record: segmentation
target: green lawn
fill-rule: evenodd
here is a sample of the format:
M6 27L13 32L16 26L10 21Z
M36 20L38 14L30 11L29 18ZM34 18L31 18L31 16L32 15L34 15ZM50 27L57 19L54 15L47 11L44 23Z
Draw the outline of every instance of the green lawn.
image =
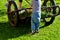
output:
M21 27L15 28L10 26L8 22L8 18L6 13L7 9L5 6L5 2L6 4L7 0L0 0L0 40L60 40L60 15L56 17L54 21L51 25L47 26L44 28L39 29L39 33L34 34L36 35L31 35L30 32L30 25L29 24L27 25L28 24L24 25L19 26ZM57 5L58 3L59 5L60 1L56 1ZM27 3L23 5L23 7L27 7L25 6ZM18 0L17 3L18 5ZM28 6L28 5L27 4L27 6Z

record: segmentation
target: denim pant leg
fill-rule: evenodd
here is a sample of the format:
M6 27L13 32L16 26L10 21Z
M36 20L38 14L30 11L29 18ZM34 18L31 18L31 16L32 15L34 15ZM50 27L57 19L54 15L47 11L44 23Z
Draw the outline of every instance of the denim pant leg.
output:
M35 31L35 26L33 18L31 18L31 31Z
M40 21L41 15L40 17L40 12L35 12L33 18L34 18L35 30L38 30L40 25Z
M40 17L37 21L36 19L37 22L35 24L36 28L35 26L35 30L39 30L40 24Z
M38 30L40 25L40 20L41 16L40 18L40 12L35 12L32 14L31 21L31 30Z

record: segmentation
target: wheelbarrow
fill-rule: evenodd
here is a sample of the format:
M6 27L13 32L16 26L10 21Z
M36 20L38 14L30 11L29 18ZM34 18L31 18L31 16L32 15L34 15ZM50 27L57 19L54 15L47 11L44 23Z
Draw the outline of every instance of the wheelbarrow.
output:
M9 2L8 0L8 6L7 10L8 18L10 25L16 27L19 25L19 21L20 23L23 22L29 21L27 22L31 21L31 14L32 10L29 14L27 11L29 9L29 10L33 8L23 8L18 9L18 8L15 1L10 0ZM47 26L53 23L54 20L57 15L59 15L60 11L60 6L56 5L55 1L54 0L44 0L44 1L41 6L42 6L41 9L42 13L41 14L41 22L43 22L45 26L46 24ZM27 0L26 2L29 4L30 4ZM12 4L13 6L15 8L12 8ZM14 9L13 11L11 10ZM50 1L50 3L48 2ZM58 8L58 12L57 10ZM48 7L48 5L49 5L49 6ZM45 13L45 14L44 15L44 13Z

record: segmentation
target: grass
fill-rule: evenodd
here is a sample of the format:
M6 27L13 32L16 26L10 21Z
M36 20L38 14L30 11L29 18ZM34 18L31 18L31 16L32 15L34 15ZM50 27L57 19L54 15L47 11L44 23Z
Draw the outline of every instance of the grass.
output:
M28 24L24 25L24 24L20 26L17 28L11 27L8 22L8 18L6 12L7 8L4 6L7 1L8 0L0 0L0 6L1 4L0 9L0 40L60 40L60 15L55 18L54 22L50 25L45 27L46 28L41 28L39 29L39 33L34 34L36 35L31 35L30 32L30 25ZM58 4L60 4L60 2L58 1L55 2ZM25 3L24 6L26 5ZM3 2L2 3L2 1L3 1ZM18 4L18 1L17 2Z

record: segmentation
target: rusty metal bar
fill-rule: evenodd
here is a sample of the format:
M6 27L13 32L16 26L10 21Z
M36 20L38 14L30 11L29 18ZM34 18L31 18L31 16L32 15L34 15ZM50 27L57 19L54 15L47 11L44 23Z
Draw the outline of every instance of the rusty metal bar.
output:
M58 7L59 9L59 6L52 5L54 6L45 7L47 6L42 6L41 10L42 9L44 10L47 9L56 7L57 8Z
M33 8L20 8L22 9L11 11L13 12L9 12L7 13L17 12L18 10L18 12L22 10L31 9ZM52 7L48 6L50 7L42 6L43 11L44 10L50 8L56 7L57 8L58 7L59 9L59 6L50 6Z
M46 16L42 16L41 19L46 18L54 17L60 15L59 13L57 14L55 14Z

